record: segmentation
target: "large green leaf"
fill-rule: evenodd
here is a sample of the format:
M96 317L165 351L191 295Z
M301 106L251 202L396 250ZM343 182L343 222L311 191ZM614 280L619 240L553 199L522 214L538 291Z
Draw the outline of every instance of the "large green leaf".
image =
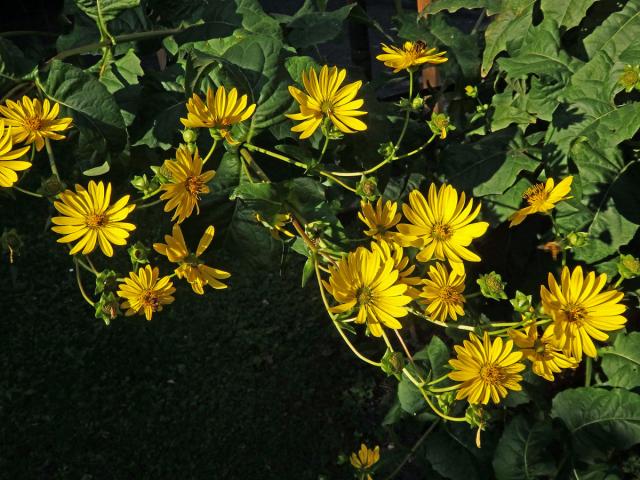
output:
M508 87L504 92L495 94L492 99L491 105L492 109L491 116L491 131L494 132L504 129L513 124L517 124L524 130L526 126L536 121L536 118L527 111L527 107L528 99L526 93L517 91Z
M447 425L441 425L434 432L429 435L424 443L423 453L433 469L445 478L452 480L474 480L488 477L481 475L479 466L477 461L470 449L476 449L475 445L467 446Z
M539 164L539 152L531 146L513 129L507 129L482 138L476 142L468 144L453 144L448 146L443 153L443 168L450 181L458 187L464 190L471 190L475 196L481 196L493 194L501 194L517 181L518 174L523 171L533 171Z
M640 29L640 0L627 0L623 9L610 15L605 21L588 36L584 40L585 49L589 57L593 58L598 51L603 51L613 58L614 58L632 45L637 44L638 36Z
M548 478L554 475L556 471L556 466L547 449L552 437L552 430L550 422L546 421L532 424L525 416L521 415L514 418L506 427L496 448L493 460L493 465L497 480L532 480L538 478Z
M332 11L312 12L304 12L298 15L295 15L287 25L289 32L286 37L288 43L297 48L304 48L323 43L331 40L337 37L343 31L343 24L356 4L352 3Z
M640 332L632 332L628 334L622 333L617 335L612 346L605 347L600 350L602 361L601 365L603 370L607 376L609 385L628 389L632 389L640 386Z
M77 6L97 23L107 22L115 18L120 13L125 10L136 7L140 5L140 0L74 0Z
M445 343L437 336L433 336L431 340L427 346L418 352L414 354L414 360L418 360L426 362L431 373L432 380L438 378L446 374L449 370L448 366L449 354L449 350Z
M640 442L640 395L621 389L606 390L599 388L583 387L562 391L554 398L551 414L552 418L557 418L563 421L567 428L572 442L574 455L582 458L591 459L602 458L611 449L625 450Z
M483 55L481 74L484 78L487 75L493 64L495 57L506 49L509 42L521 42L532 23L532 16L535 0L503 0L501 7L498 14L491 18L491 22L485 33L486 46Z
M498 11L503 0L435 0L428 4L425 11L430 14L437 13L446 10L453 13L460 9L477 9L486 8L488 13L492 14Z
M541 0L541 10L543 11L545 19L551 19L556 21L558 25L569 29L578 25L584 17L590 6L599 0Z
M411 414L416 414L424 410L427 406L423 396L416 386L403 374L401 380L398 385L397 396L402 410Z
M45 81L40 83L44 94L51 100L60 104L64 114L73 117L75 126L80 130L81 135L85 134L90 141L92 149L97 153L108 150L114 153L120 153L124 150L128 140L127 132L120 108L105 86L98 81L95 77L72 65L60 61L54 60L51 64ZM100 159L100 164L105 159Z
M10 86L26 76L35 66L35 62L27 60L21 50L15 46L12 42L0 37L0 88L6 86Z

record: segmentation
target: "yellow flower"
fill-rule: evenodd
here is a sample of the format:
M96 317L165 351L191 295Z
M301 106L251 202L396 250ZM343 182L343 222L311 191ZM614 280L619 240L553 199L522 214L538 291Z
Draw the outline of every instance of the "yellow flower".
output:
M23 171L31 167L31 163L23 160L18 160L31 148L27 146L16 148L13 145L11 127L5 129L3 120L0 118L0 187L10 187L18 180L17 171Z
M204 286L209 285L215 289L223 289L228 287L218 280L230 278L230 273L206 265L199 258L205 252L213 238L215 230L213 226L209 226L201 238L195 253L191 253L186 245L180 226L176 224L173 227L172 236L168 235L164 237L166 244L156 243L153 246L156 251L162 255L166 256L170 262L179 264L175 271L178 278L186 278L195 293L202 295L204 292Z
M408 287L405 293L412 298L417 298L420 292L414 287L422 283L422 279L419 277L411 276L415 269L415 265L410 265L410 261L408 257L404 256L403 251L403 247L396 243L379 240L380 241L371 243L371 250L379 254L384 264L388 259L392 259L394 263L394 267L399 273L397 283L407 285Z
M157 267L152 268L149 264L142 268L140 268L137 274L134 272L130 272L129 277L125 278L116 294L125 300L120 307L125 310L125 316L131 316L135 314L144 314L147 320L151 320L153 313L161 311L164 305L172 303L175 299L172 295L175 291L169 276L159 278L159 271Z
M558 185L554 186L554 180L551 178L547 179L546 183L541 183L531 186L524 192L523 197L529 205L517 211L510 217L510 227L520 224L525 219L527 215L546 212L554 208L556 203L571 198L567 196L570 192L571 185L573 177L569 176L562 180Z
M532 369L533 373L542 377L549 381L554 381L554 373L558 373L564 368L577 368L579 362L561 352L553 332L554 328L551 324L546 328L542 337L539 337L537 325L533 324L525 328L524 332L516 330L509 331L509 335L513 340L515 344L522 352L524 357L532 363Z
M437 263L435 267L431 265L428 273L429 279L424 279L424 286L420 296L427 300L426 314L435 320L445 322L449 317L453 320L457 320L458 315L464 315L464 307L465 298L463 294L465 286L465 274L459 275L453 271L450 274L441 263Z
M399 71L427 63L432 64L440 64L449 60L444 56L446 52L436 52L436 48L427 49L426 45L423 41L412 42L406 41L401 48L382 44L383 53L378 55L376 59L383 62L386 67L394 68L393 73L398 73Z
M57 141L66 138L58 132L69 129L73 118L57 118L60 107L58 103L54 102L52 107L48 99L41 103L39 99L31 99L24 95L22 101L15 102L7 99L5 106L0 106L0 114L4 119L6 126L12 127L13 139L14 143L24 143L28 145L35 143L37 151L43 150L46 137Z
M199 211L198 203L201 194L209 193L210 189L206 184L216 175L214 170L202 172L203 164L196 148L193 157L186 146L181 145L176 152L176 159L166 161L165 165L171 176L169 183L163 184L160 188L165 191L160 198L168 201L164 208L165 213L175 209L172 221L177 219L177 223L181 223L190 216L195 207L198 215Z
M437 192L435 185L431 184L428 194L428 200L417 190L412 191L409 196L409 205L403 204L403 212L410 224L399 224L397 228L399 232L397 240L405 246L414 246L421 249L415 258L419 261L426 262L434 257L441 261L448 260L453 270L460 276L464 274L464 267L463 260L479 262L480 257L466 248L470 245L473 239L482 236L486 231L489 224L485 222L470 223L478 216L480 209L480 204L473 210L473 200L469 200L465 207L466 198L464 193L459 194L451 185L442 185Z
M302 73L302 78L306 93L293 86L289 86L289 91L300 106L300 113L287 114L286 117L302 122L290 129L294 132L301 132L300 139L307 138L312 135L325 119L329 119L337 129L344 133L353 133L367 129L366 124L355 117L364 115L368 113L357 109L363 107L363 99L354 100L363 82L357 81L340 88L346 76L346 69L337 70L337 67L329 67L324 65L318 76L314 69Z
M379 250L371 251L363 247L359 247L354 251L349 253L347 257L341 259L336 267L332 267L329 282L322 282L339 304L331 309L333 313L343 313L357 308L356 323L362 324L366 323L372 335L378 337L382 336L382 325L394 329L399 329L403 327L397 319L408 314L406 305L411 302L411 297L406 295L407 285L398 283L399 272L394 267L394 259L383 260Z
M620 314L625 313L626 307L620 303L625 295L621 292L614 290L602 291L607 281L607 275L603 273L597 277L594 272L590 272L585 278L581 267L577 266L571 274L568 267L564 267L561 274L561 281L559 285L553 275L549 273L548 278L549 290L542 285L540 292L544 311L554 319L554 335L558 340L559 345L566 354L580 361L583 353L590 357L596 357L597 353L592 338L603 342L609 338L603 331L613 331L621 329L626 322L626 318Z
M470 404L488 404L490 399L496 404L508 394L508 390L520 391L522 376L518 373L525 369L525 365L519 362L523 356L522 352L513 351L513 341L509 340L503 343L502 338L498 337L492 342L486 331L482 341L474 333L470 333L469 340L464 340L464 346L456 345L454 347L458 358L449 360L449 364L455 369L448 375L452 380L461 382L456 397L459 401L467 397Z
M377 445L374 449L370 449L363 443L357 453L352 453L350 458L350 462L353 467L358 470L365 471L369 470L372 466L378 462L380 458L379 447Z
M244 121L252 116L256 108L255 104L248 105L247 95L242 95L238 100L238 93L236 88L229 89L228 95L223 86L219 86L215 92L211 88L207 88L206 103L195 93L186 105L188 111L187 118L181 118L180 120L183 125L188 128L210 128L217 129L221 137L234 144L229 131L231 126Z
M97 243L104 254L110 258L113 254L113 249L111 245L125 245L130 232L136 228L134 224L122 222L135 209L135 205L128 204L129 195L123 196L110 207L111 193L111 183L107 184L105 189L103 182L96 183L91 180L86 191L80 184L75 186L76 193L68 189L59 195L60 201L54 201L54 207L62 216L52 218L54 232L65 235L57 241L61 243L77 242L69 253L73 255L80 252L87 254L93 251Z
M377 201L374 209L373 205L367 201L361 201L361 210L358 214L359 219L366 224L369 229L364 231L365 235L372 237L377 240L384 239L392 242L395 232L389 231L401 220L401 213L397 212L397 203L389 200L382 204L382 196Z

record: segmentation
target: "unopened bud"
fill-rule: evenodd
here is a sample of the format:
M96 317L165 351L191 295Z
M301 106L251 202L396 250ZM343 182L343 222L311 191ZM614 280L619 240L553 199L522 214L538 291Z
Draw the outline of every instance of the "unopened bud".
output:
M139 264L145 264L149 263L148 257L151 252L151 250L145 246L142 242L138 241L127 250L129 254L132 265L135 267Z
M183 141L188 144L195 143L197 139L198 135L198 134L196 130L189 129L185 129L182 133Z
M42 180L38 193L39 193L47 197L53 197L57 195L65 190L66 186L58 177L56 174Z
M356 193L362 198L370 201L374 200L379 196L379 192L377 186L377 179L374 177L369 177L363 176L356 186Z
M381 361L381 369L389 376L394 376L399 377L405 365L404 355L400 352L387 350Z
M510 300L510 302L516 312L521 313L529 313L532 307L532 295L527 295L522 292L518 290L514 298Z
M504 290L506 283L502 279L500 274L492 271L488 274L479 276L477 282L480 287L483 296L497 300L503 300L508 298Z
M476 86L467 85L465 88L465 93L468 97L473 98L477 98L478 92L478 90Z
M632 255L622 254L619 258L617 264L617 268L619 273L621 277L627 279L634 278L640 275L640 260Z

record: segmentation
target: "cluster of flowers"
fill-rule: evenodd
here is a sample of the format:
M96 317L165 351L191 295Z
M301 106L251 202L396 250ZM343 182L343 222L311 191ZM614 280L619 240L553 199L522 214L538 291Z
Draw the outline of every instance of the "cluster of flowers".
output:
M374 239L370 248L360 246L329 268L329 278L323 285L336 301L329 311L366 326L368 332L375 337L386 337L384 327L394 330L403 328L401 319L412 313L442 326L464 314L465 262L478 262L481 258L469 249L470 243L487 231L488 223L475 221L481 208L449 185L436 186L431 184L426 198L418 189L411 192L407 203L402 204L400 214L397 203L379 199L375 205L363 200L359 217L368 226L364 233ZM607 332L621 329L625 325L623 293L615 289L607 289L607 275L585 274L579 265L572 272L565 265L559 282L550 272L547 286L541 285L542 308L536 312L532 307L512 329L485 331L480 339L474 332L464 344L455 346L457 357L449 361L452 370L447 376L457 383L457 400L468 399L470 404L498 403L512 390L520 390L521 372L525 369L524 358L531 362L533 372L550 381L564 368L576 368L583 356L596 357L594 340L607 341ZM568 198L572 177L567 177L555 186L553 178L529 188L523 195L527 205L511 216L511 226L521 223L528 214L551 211L557 202ZM416 267L406 252L406 248L414 248L416 262L429 262L426 279L415 275ZM401 223L403 214L408 223Z

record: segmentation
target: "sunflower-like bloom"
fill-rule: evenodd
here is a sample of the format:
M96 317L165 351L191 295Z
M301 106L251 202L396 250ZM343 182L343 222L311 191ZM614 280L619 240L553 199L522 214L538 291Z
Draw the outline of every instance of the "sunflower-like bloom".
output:
M534 324L525 328L524 331L512 330L508 331L515 344L522 352L524 357L532 363L532 369L533 373L542 377L549 381L554 381L554 373L559 373L562 369L571 368L577 368L579 362L563 353L559 347L553 331L554 329L553 324L548 326L540 338L537 326Z
M449 59L443 56L448 52L437 52L435 47L428 49L425 43L421 41L413 42L406 41L401 48L382 44L382 49L384 53L378 55L376 59L383 62L385 66L392 68L394 73L398 73L399 71L427 63L430 64L440 64L445 62Z
M0 116L4 119L6 126L12 127L13 143L24 143L28 145L34 144L38 152L44 148L46 138L54 140L60 140L66 138L58 132L66 131L71 126L72 118L58 118L60 107L55 101L52 106L47 98L42 102L38 99L32 99L24 95L22 101L15 102L7 99L5 107L0 105Z
M383 334L382 325L392 329L399 329L403 327L397 319L408 314L406 306L412 300L410 296L406 295L407 284L397 283L400 274L394 267L394 259L383 260L379 250L371 251L363 247L359 247L339 261L337 266L332 268L329 282L322 282L339 304L330 310L334 313L342 313L357 309L356 323L361 324L366 323L372 335L379 337Z
M369 229L364 231L365 235L372 237L377 240L383 239L388 241L392 241L395 233L390 231L401 219L401 213L397 211L397 203L390 200L385 201L383 205L382 197L379 197L374 207L369 201L361 201L361 210L358 214L359 219L366 224Z
M199 207L198 203L201 194L207 194L210 190L207 184L216 174L213 170L202 172L203 164L196 148L193 157L186 146L181 145L176 152L176 159L166 161L165 166L170 174L170 182L163 184L160 188L165 191L160 198L168 201L164 208L165 213L175 209L172 221L177 219L177 223L181 223L192 214L194 207L199 215Z
M458 192L450 185L442 185L437 192L435 185L431 184L427 199L417 190L412 191L409 196L409 204L402 204L403 212L410 224L397 224L398 233L397 240L405 246L414 246L421 249L416 257L418 261L427 262L434 257L441 261L448 260L453 270L460 276L464 274L464 267L463 260L479 262L481 258L467 248L473 239L482 236L486 231L489 224L485 222L470 223L478 216L480 209L480 204L473 210L473 199L466 203L466 198L464 192L458 196Z
M228 287L218 280L230 278L230 273L205 265L203 261L199 258L205 252L213 238L215 230L213 226L209 226L201 238L195 253L190 252L186 245L181 229L179 225L173 225L172 235L166 235L164 237L166 244L156 243L153 246L156 251L162 255L166 256L170 262L179 264L175 271L178 278L186 278L195 293L202 295L204 292L204 286L208 285L215 289L223 289Z
M571 198L567 196L570 192L573 176L568 176L555 186L553 178L547 179L546 183L541 183L533 185L526 190L523 195L523 199L527 202L528 206L516 211L510 218L510 227L518 225L530 214L539 213L543 213L552 210L558 202Z
M595 273L590 271L585 278L581 267L577 266L571 274L568 267L564 267L561 274L560 285L550 272L548 276L549 289L542 285L540 292L544 311L554 319L554 335L564 353L580 362L583 354L594 358L598 355L592 339L603 341L608 340L608 335L604 331L613 331L621 329L626 322L626 318L620 314L625 312L626 308L621 302L624 296L622 292L615 290L602 291L607 281L607 275L603 273L596 277Z
M370 470L372 466L378 462L380 458L379 446L377 446L373 449L369 449L364 443L360 445L360 450L351 454L350 461L351 465L357 470L366 472Z
M380 241L371 243L371 250L378 253L381 257L383 263L390 259L394 261L394 267L399 273L397 283L404 284L408 286L406 294L412 298L417 298L420 292L414 287L422 283L421 277L411 276L415 269L415 265L410 264L409 258L404 255L402 246L396 243L379 240Z
M143 268L139 268L137 275L135 272L130 272L129 277L126 277L117 292L118 296L125 299L121 306L127 316L131 316L135 314L144 314L147 320L151 320L153 313L161 311L164 305L172 303L175 299L172 295L175 291L169 276L159 278L159 271L157 267L152 268L149 264Z
M10 187L18 180L17 171L24 171L31 167L31 163L23 160L19 160L30 148L29 146L14 148L12 137L11 127L5 129L3 120L0 118L0 187Z
M465 274L460 275L453 271L449 273L446 268L441 263L437 263L435 267L431 265L428 273L429 279L424 280L424 286L420 296L426 300L427 305L426 310L426 314L437 321L444 322L449 318L456 321L458 316L464 315L464 305L465 299L463 293L465 286Z
M52 231L65 235L58 239L59 243L77 242L70 252L71 256L80 252L87 254L92 253L97 243L105 255L109 257L113 255L112 245L126 245L126 241L130 234L136 227L130 223L122 222L135 209L135 205L129 204L129 195L125 195L110 206L112 186L109 182L105 188L103 182L95 183L92 179L86 189L79 185L74 186L76 191L66 190L60 194L60 200L54 202L54 207L62 216L52 217Z
M238 98L238 93L236 88L229 89L228 94L223 86L219 86L215 92L211 88L207 88L206 103L195 93L187 103L187 118L181 118L180 120L183 125L188 128L210 128L217 129L221 137L233 143L233 139L230 136L229 130L232 125L245 121L252 116L256 108L255 104L248 105L248 98L246 94Z
M523 355L520 351L513 351L513 341L509 340L503 343L502 338L498 337L492 342L486 331L482 340L471 332L469 339L463 342L464 346L456 345L454 347L458 358L449 360L449 364L455 369L449 375L449 379L462 382L459 386L456 397L459 401L467 397L470 404L488 404L490 399L496 404L508 394L508 390L520 391L522 376L518 373L525 369L525 365L520 362Z
M307 138L312 135L325 119L329 119L337 129L344 133L353 133L367 129L366 124L355 117L364 115L368 112L359 110L365 102L361 99L354 100L363 82L359 81L348 84L340 88L346 76L346 70L335 67L328 68L325 64L318 75L313 68L308 72L302 72L302 78L306 93L290 85L288 90L300 106L300 113L285 115L290 119L302 122L290 129L294 132L301 132L300 139Z

